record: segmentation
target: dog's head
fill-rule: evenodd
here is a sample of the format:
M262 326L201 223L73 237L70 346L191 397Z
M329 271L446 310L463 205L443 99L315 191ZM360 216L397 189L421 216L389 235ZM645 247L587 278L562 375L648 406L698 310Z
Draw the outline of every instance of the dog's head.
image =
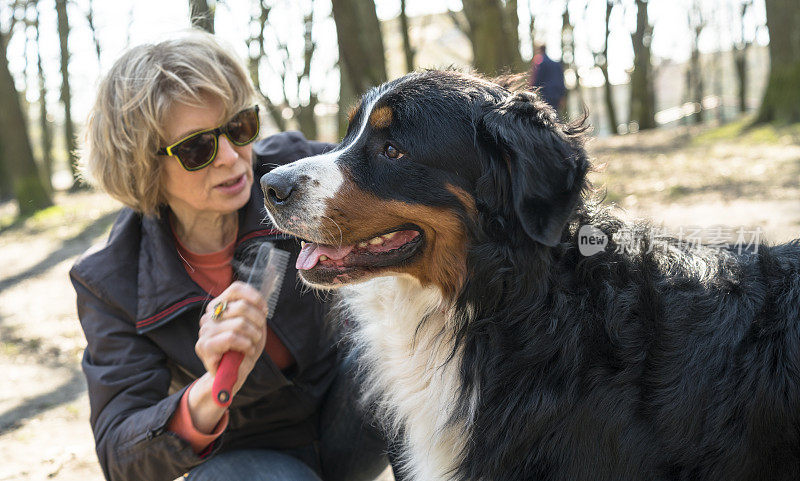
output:
M544 248L558 244L567 221L579 202L589 164L579 134L557 121L555 113L532 92L514 91L482 78L452 71L431 71L411 74L370 90L352 112L347 135L335 150L279 167L261 178L268 213L277 227L306 241L296 265L305 281L317 287L332 287L384 275L412 275L424 285L437 285L447 297L458 293L467 272L467 249L479 239L506 243L511 250L532 243Z

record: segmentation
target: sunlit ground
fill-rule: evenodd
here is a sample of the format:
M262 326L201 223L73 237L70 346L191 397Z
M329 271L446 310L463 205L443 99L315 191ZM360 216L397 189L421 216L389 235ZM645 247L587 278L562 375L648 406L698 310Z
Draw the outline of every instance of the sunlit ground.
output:
M0 479L31 480L50 479L72 481L102 478L96 459L88 420L89 412L83 377L79 365L84 340L75 313L75 297L66 274L79 253L106 236L119 205L98 192L56 196L57 205L22 222L13 223L15 209L11 203L0 204L0 369L11 386L0 391L0 452L4 452L4 462L0 464ZM589 149L601 171L590 176L597 187L607 189L607 201L620 204L620 214L631 218L648 217L674 232L684 227L722 225L732 227L762 228L765 239L779 242L800 236L800 126L743 130L746 120L718 128L680 128L591 141Z

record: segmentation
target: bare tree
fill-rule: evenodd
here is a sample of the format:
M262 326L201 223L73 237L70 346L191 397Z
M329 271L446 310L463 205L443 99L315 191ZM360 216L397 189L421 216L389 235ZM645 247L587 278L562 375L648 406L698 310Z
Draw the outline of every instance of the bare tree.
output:
M33 155L26 119L20 103L20 96L15 86L13 77L8 67L7 45L13 31L15 21L12 20L8 31L0 31L0 103L3 107L0 111L0 158L3 162L5 173L11 178L11 188L18 205L20 216L26 216L53 203L43 183ZM22 2L15 2L12 8L12 19L14 19L13 13Z
M519 50L519 37L517 29L519 24L516 0L462 0L463 11L466 23L459 20L457 15L451 14L456 24L467 36L471 42L473 53L473 65L477 71L490 75L511 71L520 72L525 70L525 65L522 60Z
M747 38L745 31L745 18L749 9L753 6L753 0L741 0L738 6L739 8L739 31L734 50L734 61L737 78L737 89L738 109L741 114L747 112L747 102L746 98L748 85L748 73L747 62L748 52L752 44L752 40Z
M383 40L373 0L332 0L332 7L333 16L336 23L340 57L340 68L346 71L353 89L356 95L362 95L369 87L379 85L387 80Z
M278 129L282 131L286 129L286 122L282 115L282 109L271 102L269 98L262 87L260 71L261 61L266 59L265 36L265 31L271 8L264 0L259 0L259 15L251 20L257 25L256 34L248 40L248 47L249 53L248 64L251 77L255 87L260 92L263 99L266 104L270 117Z
M332 13L336 25L339 53L340 87L339 113L340 133L343 133L346 125L346 114L356 97L364 93L369 88L385 82L387 77L383 40L373 0L332 0Z
M214 24L215 12L214 7L210 5L208 0L189 0L190 12L190 20L193 27L199 28L213 34L214 32Z
M34 0L32 4L34 8L35 14L33 26L34 26L36 48L37 54L37 73L39 92L39 117L40 137L42 156L42 165L44 173L45 187L52 192L53 159L52 152L52 134L46 98L48 93L41 54L40 29L38 0Z
M602 73L604 78L604 100L607 119L610 131L613 135L617 133L618 122L616 112L616 108L614 103L612 86L610 82L608 67L609 50L610 20L611 16L616 0L606 0L604 40L603 46L601 52L593 52L595 63Z
M800 121L800 58L800 38L797 34L797 25L800 25L800 9L795 0L766 0L767 24L770 37L769 49L770 55L770 71L768 83L756 122L796 122Z
M414 58L415 52L411 45L409 31L409 25L408 18L406 14L406 0L400 0L400 8L399 21L402 35L405 64L405 71L410 72L414 70Z
M577 95L578 101L581 109L585 108L585 104L580 77L575 61L575 49L574 26L570 18L569 9L569 0L564 3L564 10L562 14L562 22L561 43L562 57L561 61L564 69L572 72L575 77L575 86L571 89L567 89L565 93L563 108L566 115L569 109L569 99L573 90Z
M639 129L648 129L656 127L655 118L655 98L653 80L653 71L651 63L651 54L652 26L649 22L647 9L650 0L635 0L637 11L636 29L631 35L634 54L634 64L630 82L631 86L630 119L637 124Z
M707 24L707 22L699 0L693 0L692 4L687 12L687 16L688 22L692 36L690 60L686 75L687 79L687 92L691 101L695 106L695 111L691 116L692 121L700 124L703 120L702 104L704 96L704 86L703 71L700 59L699 42L700 35Z
M297 87L298 106L295 110L295 115L298 120L301 130L309 139L317 139L318 137L315 113L315 108L318 103L318 99L317 94L311 86L311 64L316 45L313 40L312 31L314 20L314 2L312 1L303 19L303 37L304 41L303 58L303 68L299 73L295 73L295 83ZM305 102L299 98L305 82L308 92L308 100Z
M101 48L98 36L96 27L94 21L94 15L93 0L88 0L86 15L87 23L89 27L91 32L98 64L98 67L101 67Z
M317 42L313 34L313 27L315 23L315 1L309 0L301 3L302 7L291 11L303 15L298 19L302 24L302 57L298 59L289 46L292 39L271 27L270 16L273 11L273 4L260 0L258 15L252 19L253 24L257 27L249 41L249 66L252 79L267 105L268 113L277 127L282 130L287 129L287 121L284 117L284 112L291 112L291 118L295 120L299 129L310 139L318 138L318 131L315 113L315 108L319 101L317 89L311 84L312 68ZM282 96L273 88L271 97L263 84L261 73L262 69L267 70L271 76L280 78Z
M800 54L800 38L797 34L797 27L800 23L800 7L795 0L765 0L767 17L767 27L769 31L770 72L768 82L760 110L756 122L796 122L800 121Z
M536 30L535 29L535 23L534 0L528 0L528 10L530 19L529 26L529 35L531 44L532 52L532 56L535 55L535 50L534 52L536 40L535 35Z
M81 185L78 178L77 161L77 146L74 125L72 120L71 107L71 93L68 68L70 55L68 43L68 39L70 30L67 8L67 0L55 0L57 16L58 30L61 57L61 72L62 82L60 96L64 111L64 130L65 144L69 161L69 165L74 179L73 188L77 188Z

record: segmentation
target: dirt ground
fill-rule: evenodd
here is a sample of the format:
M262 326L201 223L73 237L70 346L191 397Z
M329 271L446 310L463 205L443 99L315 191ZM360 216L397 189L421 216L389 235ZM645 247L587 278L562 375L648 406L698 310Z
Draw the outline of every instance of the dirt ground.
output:
M15 210L11 202L0 204L0 360L0 371L5 372L6 388L0 391L0 452L4 453L0 469L0 480L51 480L72 481L102 479L88 422L89 410L85 383L79 364L85 342L75 314L75 297L66 273L80 252L104 238L120 206L98 192L57 196L58 205L18 224L9 224ZM597 165L604 165L602 171L591 176L595 185L606 189L606 200L620 205L621 215L631 218L648 217L675 233L689 226L716 226L760 228L764 238L777 243L800 236L800 139L791 135L756 136L681 129L592 141L589 147Z

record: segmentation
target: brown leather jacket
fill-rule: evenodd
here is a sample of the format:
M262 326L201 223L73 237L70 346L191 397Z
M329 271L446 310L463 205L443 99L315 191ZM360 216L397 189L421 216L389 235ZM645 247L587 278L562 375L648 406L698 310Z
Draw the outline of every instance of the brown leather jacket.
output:
M204 457L196 455L188 444L165 428L188 384L206 371L193 349L198 336L198 321L210 296L189 278L178 256L165 214L159 219L124 209L115 223L106 243L83 254L69 273L77 295L78 315L87 340L82 365L88 384L93 429L98 457L107 480L172 480L217 452L243 447L290 448L312 444L317 436L316 416L319 405L335 374L336 352L333 332L325 325L326 307L310 292L302 292L293 266L299 247L297 241L281 235L267 224L258 178L276 164L284 164L325 150L330 145L306 140L300 133L290 132L276 135L253 144L255 179L250 202L241 210L235 261L246 261L247 248L267 239L293 254L270 325L297 362L288 372L281 372L266 355L261 357L231 405L229 426Z

